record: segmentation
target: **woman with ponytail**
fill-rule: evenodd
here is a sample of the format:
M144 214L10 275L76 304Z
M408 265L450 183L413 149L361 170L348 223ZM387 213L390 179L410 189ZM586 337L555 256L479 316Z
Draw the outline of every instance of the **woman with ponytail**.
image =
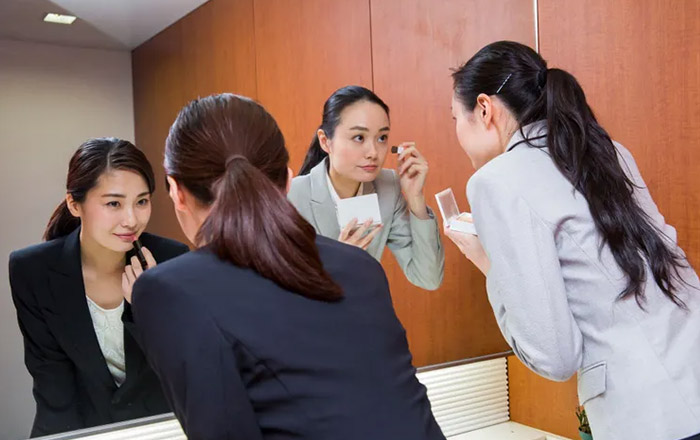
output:
M397 159L399 165L396 171L383 168L389 149L390 122L388 106L371 90L358 86L347 86L335 91L324 104L322 122L314 136L298 178L293 179L288 197L301 214L320 234L363 249L380 261L386 247L390 249L409 281L416 286L429 290L436 290L442 283L444 271L444 252L434 212L427 206L423 191L428 171L428 164L413 142L400 143ZM381 219L373 219L381 224L371 230L371 220L358 225L356 219L343 226L339 224L336 207L340 200L376 192Z
M291 178L283 136L273 118L262 106L247 98L225 93L193 101L181 111L170 130L165 149L165 168L171 198L182 230L198 249L147 272L133 285L133 320L141 329L143 346L189 439L198 440L259 439L379 439L428 440L444 439L433 417L424 387L416 380L403 327L395 315L385 275L379 263L362 250L319 236L284 197Z
M122 315L129 315L130 309L123 296L129 296L132 282L144 269L132 251L134 241L139 238L148 267L188 251L186 245L143 232L151 215L150 197L154 190L153 171L144 154L129 142L112 138L90 139L80 146L70 161L66 185L66 197L52 215L44 235L46 242L10 254L9 271L11 288L25 347L25 363L34 381L33 390L36 403L36 414L31 436L46 435L170 412L157 378L145 362L137 341L137 328L122 324Z
M478 237L447 230L447 234L487 277L488 296L502 332L518 357L535 372L554 380L564 381L578 371L579 402L585 406L595 440L631 439L668 440L700 437L700 282L676 241L675 230L664 222L629 151L612 140L594 116L576 79L564 70L548 68L544 60L529 47L513 42L496 42L485 47L453 74L454 90L452 106L458 140L477 170L468 183L467 192Z

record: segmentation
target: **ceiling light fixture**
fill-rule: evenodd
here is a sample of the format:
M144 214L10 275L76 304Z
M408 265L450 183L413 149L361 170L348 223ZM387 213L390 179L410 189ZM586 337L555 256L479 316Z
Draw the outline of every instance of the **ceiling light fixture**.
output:
M46 22L71 25L76 19L75 16L59 14L55 13L47 13L43 20Z

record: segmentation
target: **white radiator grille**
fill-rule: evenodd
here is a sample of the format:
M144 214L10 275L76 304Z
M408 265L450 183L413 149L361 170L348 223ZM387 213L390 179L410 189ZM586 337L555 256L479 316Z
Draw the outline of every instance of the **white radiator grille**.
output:
M418 373L417 378L426 386L428 396L431 402L433 413L445 436L449 437L510 420L509 419L508 386L507 377L507 365L505 357L469 364L437 369Z

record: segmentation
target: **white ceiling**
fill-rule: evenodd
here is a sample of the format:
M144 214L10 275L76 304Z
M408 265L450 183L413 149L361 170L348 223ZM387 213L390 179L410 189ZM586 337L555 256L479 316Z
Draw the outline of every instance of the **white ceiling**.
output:
M209 0L0 0L0 38L82 47L118 50L130 50L141 44ZM71 25L62 25L43 22L43 18L47 12L54 12L74 15L79 18Z

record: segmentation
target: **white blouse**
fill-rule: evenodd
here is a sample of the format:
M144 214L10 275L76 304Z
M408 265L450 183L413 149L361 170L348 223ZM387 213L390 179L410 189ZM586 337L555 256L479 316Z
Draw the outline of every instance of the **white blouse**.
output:
M105 309L96 304L92 299L86 296L93 324L100 348L107 363L108 368L117 386L121 386L124 382L126 377L126 372L124 342L124 328L122 320L122 316L124 308L124 302L114 309Z

